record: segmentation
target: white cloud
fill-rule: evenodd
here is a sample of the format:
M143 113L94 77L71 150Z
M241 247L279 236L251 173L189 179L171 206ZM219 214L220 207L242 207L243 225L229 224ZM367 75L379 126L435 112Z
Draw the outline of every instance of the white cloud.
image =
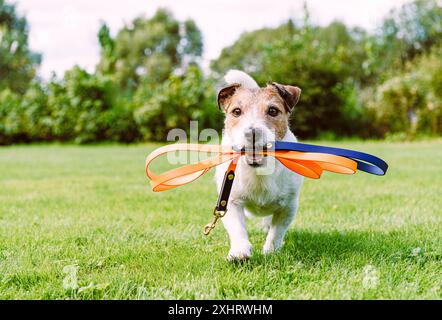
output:
M276 26L290 17L301 19L304 0L274 0L270 2L262 0L185 0L180 1L172 0L66 0L62 1L52 0L17 0L19 11L26 15L30 24L30 45L32 49L43 53L43 61L40 72L43 77L48 78L53 70L59 75L76 63L89 70L93 70L99 58L97 35L101 19L107 23L113 33L137 16L142 15L150 16L160 7L169 7L178 19L193 18L203 32L205 43L204 61L207 65L209 60L217 57L222 48L233 43L242 32L266 26ZM314 22L326 24L338 18L350 25L356 25L371 29L378 25L384 15L393 7L399 6L408 0L372 0L368 1L338 0L333 1L315 0L306 0Z

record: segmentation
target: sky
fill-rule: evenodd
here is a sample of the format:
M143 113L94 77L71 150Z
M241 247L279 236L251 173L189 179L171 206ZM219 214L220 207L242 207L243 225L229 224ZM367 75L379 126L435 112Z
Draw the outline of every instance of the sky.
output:
M135 17L142 16L151 17L159 7L168 7L179 20L190 18L194 19L203 33L205 49L202 64L207 67L211 59L215 59L224 47L232 44L243 32L265 27L273 27L290 18L301 19L303 3L306 2L311 14L312 21L323 26L334 20L340 20L351 26L359 26L373 31L391 8L400 6L409 0L368 0L364 1L346 0L271 0L138 0L6 0L16 3L20 14L24 14L28 19L30 26L29 42L31 49L43 54L43 60L39 70L39 75L48 80L53 72L62 77L64 71L77 64L89 71L93 71L99 59L99 50L97 34L101 21L107 22L114 36L125 24L130 23Z

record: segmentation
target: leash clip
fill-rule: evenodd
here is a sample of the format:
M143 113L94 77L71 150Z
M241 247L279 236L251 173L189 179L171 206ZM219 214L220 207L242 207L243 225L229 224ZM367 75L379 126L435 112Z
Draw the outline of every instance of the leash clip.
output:
M211 231L215 228L216 224L220 218L224 217L226 215L227 211L227 209L225 210L217 210L217 208L215 208L213 214L213 220L204 227L204 235L209 235Z

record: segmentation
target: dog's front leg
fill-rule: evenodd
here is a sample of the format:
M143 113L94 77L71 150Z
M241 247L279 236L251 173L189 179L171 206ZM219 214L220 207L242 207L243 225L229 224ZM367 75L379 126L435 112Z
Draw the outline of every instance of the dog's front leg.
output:
M246 229L246 221L243 206L232 202L230 202L228 206L228 210L226 214L222 219L224 226L228 233L230 240L230 250L228 256L228 260L245 260L251 257L252 249L251 243L249 241Z
M274 252L281 248L283 244L283 240L289 226L295 216L297 208L297 203L293 207L274 213L268 233L266 239L265 243L263 247L263 253L266 254Z

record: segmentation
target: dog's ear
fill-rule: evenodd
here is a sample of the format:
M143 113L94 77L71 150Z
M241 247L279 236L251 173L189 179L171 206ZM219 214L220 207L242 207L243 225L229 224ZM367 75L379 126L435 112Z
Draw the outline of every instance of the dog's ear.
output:
M276 89L278 93L284 101L286 107L288 112L291 112L296 104L297 104L300 98L301 93L301 89L299 87L286 85L282 85L272 81L271 85Z
M221 89L218 94L217 101L219 109L221 109L221 107L224 111L228 105L230 99L238 88L242 85L236 83L231 85L227 87Z

